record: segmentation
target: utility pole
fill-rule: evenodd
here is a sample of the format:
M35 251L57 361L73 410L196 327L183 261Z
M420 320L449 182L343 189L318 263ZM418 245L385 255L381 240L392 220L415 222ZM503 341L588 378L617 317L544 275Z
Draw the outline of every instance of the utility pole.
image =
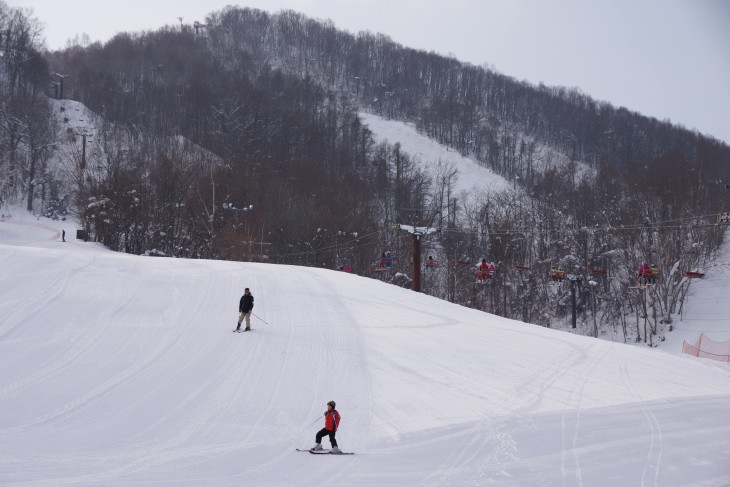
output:
M413 272L412 289L416 292L421 292L421 237L433 233L437 231L437 229L428 227L418 227L400 224L399 228L412 234L413 238Z
M652 340L651 336L647 331L648 313L647 308L648 286L643 289L643 307L644 329L644 343L648 342L647 341L647 337L648 335L650 345L652 345Z
M59 78L58 87L58 92L57 98L60 99L64 99L64 82L65 78L69 77L71 75L58 73L57 72L53 74Z
M81 166L81 170L84 171L86 167L86 154L87 138L89 138L89 142L93 142L92 138L93 136L93 132L87 128L77 129L76 134L82 138L82 143Z
M582 279L572 274L568 276L568 280L570 281L571 287L572 314L572 327L573 329L577 328L577 313L576 290L577 284L581 284Z

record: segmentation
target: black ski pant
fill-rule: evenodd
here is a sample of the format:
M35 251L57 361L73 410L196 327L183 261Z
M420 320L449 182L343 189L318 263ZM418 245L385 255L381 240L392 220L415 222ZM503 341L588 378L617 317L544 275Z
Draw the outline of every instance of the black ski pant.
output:
M335 437L336 431L332 430L328 430L325 427L316 434L316 443L321 444L323 437L328 436L330 441L333 448L337 446L337 443Z

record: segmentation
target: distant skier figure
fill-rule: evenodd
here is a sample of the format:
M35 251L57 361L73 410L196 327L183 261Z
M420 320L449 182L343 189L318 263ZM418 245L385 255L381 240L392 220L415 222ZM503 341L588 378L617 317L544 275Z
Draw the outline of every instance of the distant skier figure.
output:
M239 305L239 311L240 315L237 323L237 327L235 331L240 331L241 325L245 318L246 324L244 331L250 331L250 319L252 311L254 304L254 298L249 289L250 288L245 288L244 293L240 300Z
M309 450L314 451L322 451L321 441L324 436L329 436L329 439L332 446L331 453L341 453L341 451L338 447L335 436L341 418L339 412L335 410L336 405L334 400L327 403L327 410L324 414L325 418L325 427L316 434L316 444Z

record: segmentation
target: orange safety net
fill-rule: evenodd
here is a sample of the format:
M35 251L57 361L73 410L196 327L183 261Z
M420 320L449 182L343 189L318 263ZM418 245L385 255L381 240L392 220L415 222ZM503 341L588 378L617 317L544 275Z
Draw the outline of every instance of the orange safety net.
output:
M701 333L696 343L694 344L690 344L685 341L683 343L683 353L689 354L698 357L707 358L724 362L730 362L730 341L720 342L713 340Z

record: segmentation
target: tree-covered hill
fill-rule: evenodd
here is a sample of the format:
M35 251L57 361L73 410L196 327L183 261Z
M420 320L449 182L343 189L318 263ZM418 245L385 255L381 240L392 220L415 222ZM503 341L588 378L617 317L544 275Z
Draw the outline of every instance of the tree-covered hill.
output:
M722 240L722 229L714 225L716 212L728 210L730 174L730 147L718 140L599 101L572 88L536 86L455 59L398 45L381 34L352 34L288 10L277 14L231 7L210 14L205 24L166 27L151 32L119 34L107 43L76 44L58 52L46 53L19 25L36 26L20 12L0 5L3 36L0 180L3 202L24 197L30 210L53 209L64 194L91 237L118 251L176 256L292 263L333 268L347 264L356 272L407 285L411 276L412 242L395 224L432 225L440 231L427 238L428 249L439 257L439 268L429 270L426 291L449 300L545 326L563 326L576 308L578 324L585 333L598 334L621 324L624 339L648 339L630 320L641 315L650 323L649 334L661 333L681 306L688 283L681 270L702 269ZM463 194L454 190L458 172L446 166L440 174L422 170L417 157L403 152L398 144L379 143L357 115L362 111L411 123L422 133L470 157L513 182L513 190ZM100 117L92 138L72 127L44 96L80 101ZM652 292L631 291L636 267L646 259L663 270ZM475 263L483 258L497 263L497 273L489 286L475 285ZM387 250L395 254L392 270L376 273L379 256ZM552 284L550 267L562 267L575 281ZM60 142L84 149L50 155ZM59 167L47 167L54 156Z

